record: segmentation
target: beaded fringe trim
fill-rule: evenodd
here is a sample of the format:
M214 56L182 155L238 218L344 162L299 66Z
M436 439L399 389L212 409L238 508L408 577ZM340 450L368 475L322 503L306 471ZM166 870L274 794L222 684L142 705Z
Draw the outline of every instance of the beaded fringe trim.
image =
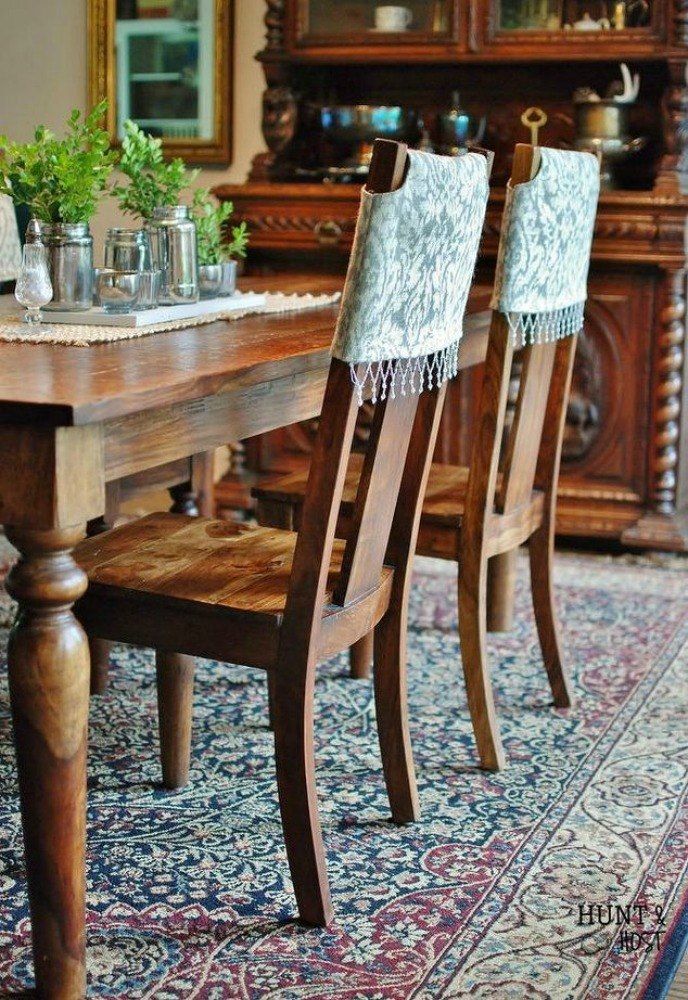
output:
M515 346L521 346L548 343L579 332L583 325L583 321L585 302L579 302L561 309L551 311L534 313L509 312L505 313Z
M407 359L368 362L364 368L362 363L351 363L350 368L352 381L356 388L359 406L368 395L373 403L388 397L394 399L396 395L417 394L440 385L457 375L458 365L459 341L431 354Z
M367 396L374 403L387 397L394 398L398 395L417 394L435 387L456 376L458 371L459 340L438 352L409 359L374 361L366 363L350 363L351 378L356 389L359 406ZM562 309L536 313L505 312L515 346L521 346L548 343L576 333L582 328L585 302L579 302Z

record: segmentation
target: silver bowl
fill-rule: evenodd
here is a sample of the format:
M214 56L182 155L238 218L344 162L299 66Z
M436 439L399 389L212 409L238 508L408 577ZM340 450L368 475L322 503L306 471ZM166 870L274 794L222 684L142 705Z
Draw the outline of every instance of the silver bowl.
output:
M198 267L199 277L199 285L200 295L202 299L207 299L219 296L222 282L222 264L203 264Z
M199 283L201 299L232 296L236 290L237 266L236 261L230 261L219 264L213 265L199 265Z
M321 107L319 111L320 122L324 135L348 157L347 163L359 165L368 165L371 159L374 140L379 137L415 145L420 138L422 127L417 111L398 106L353 105Z
M106 313L130 313L138 303L141 287L141 271L116 271L112 269L104 268L95 270L95 297Z

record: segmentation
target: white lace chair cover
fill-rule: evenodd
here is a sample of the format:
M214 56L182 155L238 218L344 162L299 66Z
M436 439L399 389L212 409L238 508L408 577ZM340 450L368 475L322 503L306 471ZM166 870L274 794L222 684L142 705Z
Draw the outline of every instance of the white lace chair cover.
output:
M490 307L505 314L516 344L548 342L577 332L582 328L592 239L599 192L599 167L597 159L590 153L558 150L542 147L539 172L531 181L507 187L493 297Z
M476 152L452 159L411 150L404 184L394 192L372 193L363 188L357 226L332 352L333 356L349 363L361 401L366 387L371 390L373 400L398 393L419 392L456 375L464 314L478 251L489 191L487 159ZM366 364L362 376L357 369L361 363Z
M13 201L7 196L0 194L0 282L15 280L18 275L21 263L21 247Z

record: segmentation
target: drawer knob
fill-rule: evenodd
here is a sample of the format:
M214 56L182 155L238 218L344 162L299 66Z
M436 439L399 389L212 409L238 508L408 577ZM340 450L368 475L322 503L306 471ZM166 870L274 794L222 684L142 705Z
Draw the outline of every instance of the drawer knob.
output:
M314 229L318 242L322 245L336 245L341 239L343 232L342 227L333 220L325 220L317 223Z

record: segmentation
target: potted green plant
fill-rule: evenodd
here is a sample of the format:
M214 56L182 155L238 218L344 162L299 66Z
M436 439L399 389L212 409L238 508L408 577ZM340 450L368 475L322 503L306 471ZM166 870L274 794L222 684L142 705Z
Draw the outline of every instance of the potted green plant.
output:
M197 231L199 271L199 281L201 297L228 296L235 293L238 260L245 257L249 240L248 230L244 222L230 229L230 238L226 239L226 226L234 210L232 202L219 202L213 197L208 189L197 189L194 194L193 203L193 215Z
M92 305L93 242L89 225L99 200L105 190L116 159L101 121L108 105L104 100L84 118L76 108L69 117L65 137L58 138L44 126L37 127L32 143L16 143L0 136L0 192L8 195L18 204L26 204L39 223L48 254L54 298L46 309L86 310Z
M125 121L119 168L125 178L113 186L112 191L124 213L140 218L149 239L153 269L161 271L160 301L163 305L193 302L199 298L198 281L196 230L188 206L179 203L181 194L195 178L197 171L188 172L182 158L165 161L162 148L162 140L146 133L132 121Z

